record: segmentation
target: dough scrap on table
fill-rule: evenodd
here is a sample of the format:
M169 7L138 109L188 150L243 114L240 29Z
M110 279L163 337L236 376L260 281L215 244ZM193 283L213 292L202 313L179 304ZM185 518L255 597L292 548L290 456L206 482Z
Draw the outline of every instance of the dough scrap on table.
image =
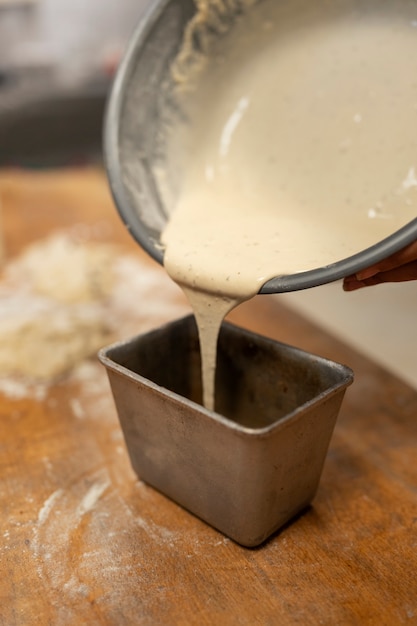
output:
M60 232L32 245L18 258L6 266L0 286L0 376L18 376L48 384L68 373L84 360L96 354L99 349L109 342L146 330L150 327L185 312L184 302L178 298L177 289L165 275L162 269L149 266L137 256L124 254L114 245L89 241L80 241L70 232Z

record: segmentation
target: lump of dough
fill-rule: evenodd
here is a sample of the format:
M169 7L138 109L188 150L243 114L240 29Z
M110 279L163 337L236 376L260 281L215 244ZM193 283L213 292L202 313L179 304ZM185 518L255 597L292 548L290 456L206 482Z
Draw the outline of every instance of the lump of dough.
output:
M1 306L0 325L0 375L19 375L40 380L48 380L56 378L64 374L85 358L92 355L108 341L112 333L106 322L100 307L88 306L68 307L49 299L21 294L9 295L6 306Z
M114 248L110 245L87 242L78 242L67 233L54 235L30 246L23 255L6 268L4 281L0 287L0 375L19 375L40 380L49 380L60 376L73 368L79 362L97 352L111 338L111 330L105 311L105 301L113 289L114 277L113 266L116 256Z
M160 268L147 266L140 259L121 254L116 247L108 244L77 240L69 231L51 236L32 245L21 256L6 267L0 286L0 377L22 377L47 384L69 372L87 358L95 355L100 348L117 338L141 331L184 312L184 300L178 300L179 290Z
M20 281L26 280L33 290L41 294L62 302L71 303L98 300L110 294L113 287L114 279L113 266L116 256L114 247L108 244L101 244L90 242L78 242L69 235L64 233L60 233L36 243L29 247L19 260L15 262L8 273L9 277L17 276Z

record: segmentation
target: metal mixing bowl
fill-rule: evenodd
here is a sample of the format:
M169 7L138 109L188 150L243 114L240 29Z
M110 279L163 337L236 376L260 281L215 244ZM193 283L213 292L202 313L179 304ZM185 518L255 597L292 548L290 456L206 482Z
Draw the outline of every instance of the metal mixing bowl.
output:
M196 12L194 0L155 0L142 18L133 36L117 73L108 104L105 123L104 148L108 175L115 202L122 219L135 239L159 263L163 263L163 250L160 244L160 234L167 220L167 213L162 201L157 179L155 175L155 168L160 160L163 141L163 120L167 110L173 107L170 71L170 66L180 47L186 25ZM300 273L273 278L264 284L259 293L275 293L299 290L341 279L385 258L417 239L417 218L410 223L375 245L354 255L324 267Z

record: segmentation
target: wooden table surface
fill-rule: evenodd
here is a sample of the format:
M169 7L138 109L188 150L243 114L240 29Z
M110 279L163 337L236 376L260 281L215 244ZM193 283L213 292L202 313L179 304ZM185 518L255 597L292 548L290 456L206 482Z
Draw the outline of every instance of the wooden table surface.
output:
M259 549L241 548L137 479L131 470L105 375L99 365L93 365L88 381L70 377L50 386L44 396L15 398L5 395L0 398L0 618L1 626L106 624L183 625L376 625L417 624L417 392L280 304L278 298L260 296L231 315L236 323L351 366L356 380L348 391L333 436L317 496L310 508ZM22 251L29 243L57 229L71 228L73 224L108 225L108 229L96 229L142 260L145 268L151 266L124 231L114 209L100 171L72 171L52 174L0 173L0 195L6 256L10 258Z

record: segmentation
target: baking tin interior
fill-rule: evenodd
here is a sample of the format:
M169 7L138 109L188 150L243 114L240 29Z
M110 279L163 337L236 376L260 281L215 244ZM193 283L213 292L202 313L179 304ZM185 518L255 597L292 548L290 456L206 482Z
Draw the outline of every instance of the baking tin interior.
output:
M310 403L319 401L352 381L352 371L347 367L287 345L259 336L224 322L219 336L216 377L216 413L236 424L252 429L266 428L305 409ZM143 378L179 397L200 405L202 401L201 365L198 334L193 315L163 327L107 350L105 355L124 370Z

